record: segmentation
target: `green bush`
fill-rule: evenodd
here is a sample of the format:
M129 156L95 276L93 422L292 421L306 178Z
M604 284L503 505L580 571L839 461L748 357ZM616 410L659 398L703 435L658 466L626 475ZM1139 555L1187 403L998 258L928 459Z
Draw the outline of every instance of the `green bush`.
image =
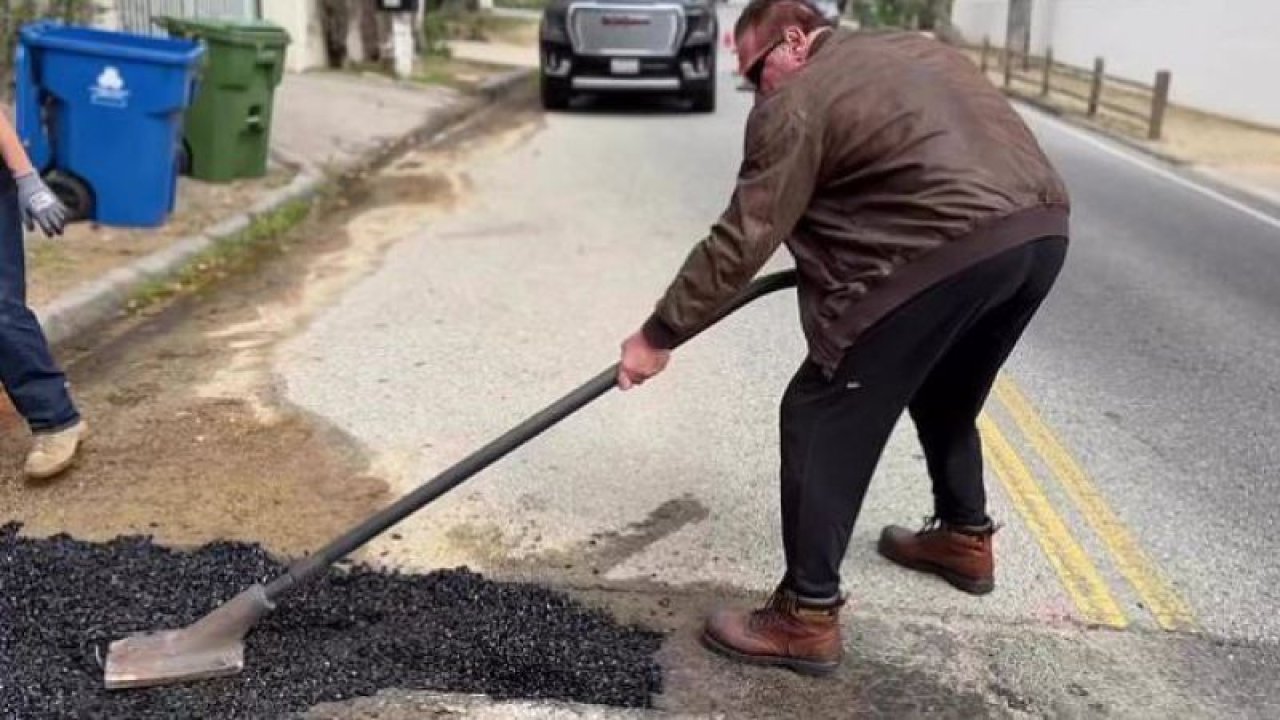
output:
M448 45L449 31L449 25L444 13L439 10L429 10L424 14L423 27L423 55L430 57L448 57L450 53Z
M516 9L543 10L548 3L548 0L494 0L494 6L499 8Z
M952 0L853 0L851 13L863 27L881 28L888 27L933 30L948 23L951 10Z

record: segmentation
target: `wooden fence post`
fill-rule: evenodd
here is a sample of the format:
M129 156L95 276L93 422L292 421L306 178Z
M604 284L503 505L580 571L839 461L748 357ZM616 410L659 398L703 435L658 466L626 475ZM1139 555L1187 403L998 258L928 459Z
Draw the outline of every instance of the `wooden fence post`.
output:
M990 44L989 37L984 36L982 48L980 67L983 74L986 75L988 71L988 56L990 48Z
M1102 90L1105 65L1103 58L1099 57L1095 59L1088 109L1088 116L1095 116L1098 111Z
M1003 79L1004 85L1007 89L1011 85L1012 67L1013 61L1011 48L1007 46L1003 49L1003 68L1004 72Z
M1166 70L1157 71L1154 89L1148 137L1152 140L1157 140L1161 138L1164 116L1167 108L1171 78L1170 72Z
M1054 64L1052 47L1048 47L1046 51L1043 70L1041 90L1041 95L1046 97L1050 94L1052 69Z

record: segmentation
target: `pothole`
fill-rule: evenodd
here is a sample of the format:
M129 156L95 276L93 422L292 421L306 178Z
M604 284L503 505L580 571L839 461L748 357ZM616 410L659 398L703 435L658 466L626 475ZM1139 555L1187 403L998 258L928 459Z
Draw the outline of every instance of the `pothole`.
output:
M61 536L40 540L18 537L16 525L0 527L0 618L0 716L28 718L78 717L167 718L289 717L317 704L367 696L389 688L481 693L497 698L535 698L645 708L661 690L661 672L654 658L662 639L658 633L617 623L608 613L586 607L562 594L534 585L491 582L463 569L419 575L392 574L360 568L336 570L288 595L246 638L246 670L231 677L156 688L106 692L100 661L106 643L133 632L186 626L253 582L270 579L285 569L257 546L222 542L179 553L138 538L121 538L105 544L84 543Z

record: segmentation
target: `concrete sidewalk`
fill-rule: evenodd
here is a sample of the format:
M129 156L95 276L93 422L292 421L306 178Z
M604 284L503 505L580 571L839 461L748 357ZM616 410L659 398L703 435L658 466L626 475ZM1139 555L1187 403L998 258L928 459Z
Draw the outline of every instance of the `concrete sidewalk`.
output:
M272 152L281 159L335 172L346 172L369 155L411 133L429 118L462 103L465 98L460 92L443 86L412 85L373 75L355 75L333 72L313 72L288 75L276 91L277 113L273 121Z

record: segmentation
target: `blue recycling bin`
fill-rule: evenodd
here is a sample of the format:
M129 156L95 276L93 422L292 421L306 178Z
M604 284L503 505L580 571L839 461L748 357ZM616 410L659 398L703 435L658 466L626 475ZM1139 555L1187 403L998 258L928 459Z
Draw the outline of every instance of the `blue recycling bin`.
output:
M75 216L110 226L153 227L164 224L175 205L184 110L193 102L205 49L194 41L153 37L44 22L22 27L15 59L15 86L18 133L34 163Z

